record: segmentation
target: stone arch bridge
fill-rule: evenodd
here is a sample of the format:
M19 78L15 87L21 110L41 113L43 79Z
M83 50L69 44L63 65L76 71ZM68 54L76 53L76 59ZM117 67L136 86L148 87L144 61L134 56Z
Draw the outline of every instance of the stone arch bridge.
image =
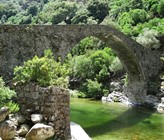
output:
M1 25L0 28L0 75L4 77L7 81L11 79L13 74L13 68L17 65L21 65L25 61L32 58L35 54L42 55L44 50L50 48L51 48L56 55L57 56L61 55L63 59L73 46L75 46L78 42L84 38L89 36L93 36L98 38L108 44L111 49L115 52L120 59L123 65L129 76L130 81L127 87L124 91L129 96L132 101L140 102L144 102L145 97L150 91L154 85L159 85L159 77L162 70L163 64L160 59L159 56L152 51L144 47L122 33L113 28L109 26L97 25L45 25L47 26L36 25L38 26L26 25L19 26L15 25Z

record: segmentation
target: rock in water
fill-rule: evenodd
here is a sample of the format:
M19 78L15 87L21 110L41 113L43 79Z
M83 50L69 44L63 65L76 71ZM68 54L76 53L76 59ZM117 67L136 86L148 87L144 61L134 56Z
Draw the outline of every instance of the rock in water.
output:
M4 121L9 114L9 108L7 107L2 107L0 110L0 122Z
M9 140L14 138L15 136L16 131L16 127L14 125L12 121L6 120L8 121L1 122L0 125L0 137L4 140Z
M48 138L52 137L54 134L54 130L52 126L47 125L40 123L38 123L34 125L29 131L26 135L26 140L46 140Z

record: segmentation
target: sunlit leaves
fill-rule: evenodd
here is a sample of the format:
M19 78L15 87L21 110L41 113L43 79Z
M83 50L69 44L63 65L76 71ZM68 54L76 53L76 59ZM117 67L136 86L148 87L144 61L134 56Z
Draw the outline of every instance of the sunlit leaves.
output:
M68 78L67 78L69 71L69 69L67 69L66 65L60 63L62 62L57 62L53 59L53 55L51 51L50 50L46 50L45 53L44 57L38 58L40 57L36 56L31 60L28 60L26 63L25 61L23 66L18 66L14 69L14 73L15 77L14 80L18 82L36 82L40 85L43 86L56 85L62 87L67 87L68 85Z

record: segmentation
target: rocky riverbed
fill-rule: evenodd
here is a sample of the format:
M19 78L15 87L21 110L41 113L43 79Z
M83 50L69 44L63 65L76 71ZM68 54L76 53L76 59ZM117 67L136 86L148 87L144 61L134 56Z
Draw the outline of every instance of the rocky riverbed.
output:
M22 116L19 114L10 114L9 112L9 108L5 107L4 107L0 109L0 140L46 140L49 138L53 137L53 140L57 139L54 137L54 128L50 125L52 124L44 124L43 121L43 116L40 114L32 114L31 117L31 121L33 124L32 128L31 125L31 123L27 122L26 121L23 116ZM71 140L91 140L91 139L83 129L81 126L75 123L71 122L70 124L71 134Z
M128 97L124 95L121 83L117 82L111 82L111 93L105 96L104 96L101 98L102 102L118 102L123 103L129 106L133 106L140 105L140 104L136 104L131 102ZM147 106L145 107L147 107L155 109L160 113L164 113L164 81L161 85L161 93L157 96L151 95L147 95L145 99L145 103L141 105Z

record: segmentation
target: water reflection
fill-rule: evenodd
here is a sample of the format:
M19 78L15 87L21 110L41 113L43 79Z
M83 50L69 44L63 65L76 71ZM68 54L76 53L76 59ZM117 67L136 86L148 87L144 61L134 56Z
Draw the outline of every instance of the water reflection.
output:
M117 104L103 104L100 102L85 100L73 99L71 103L71 119L77 123L79 123L85 130L93 139L94 140L115 140L113 139L120 140L153 140L163 140L164 138L164 117L162 114L158 114L154 111L141 107L137 107L129 108L125 106Z

